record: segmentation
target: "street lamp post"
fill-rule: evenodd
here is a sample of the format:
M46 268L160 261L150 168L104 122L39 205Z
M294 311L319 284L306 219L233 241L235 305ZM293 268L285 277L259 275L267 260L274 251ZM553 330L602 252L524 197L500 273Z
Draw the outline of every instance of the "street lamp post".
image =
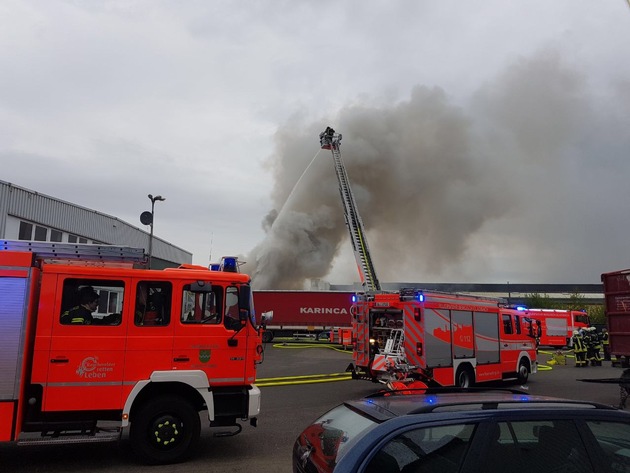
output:
M150 233L148 255L148 268L151 269L152 251L153 241L154 219L154 207L156 201L165 201L165 198L160 195L154 197L152 194L148 194L148 197L151 201L150 225Z

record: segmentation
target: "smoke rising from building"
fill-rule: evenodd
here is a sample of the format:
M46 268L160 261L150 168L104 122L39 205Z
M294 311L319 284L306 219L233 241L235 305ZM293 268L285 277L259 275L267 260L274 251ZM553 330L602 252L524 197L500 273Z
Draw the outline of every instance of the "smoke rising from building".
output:
M568 218L576 211L571 199L570 162L582 158L578 151L585 115L593 115L592 98L585 95L584 78L555 53L543 51L533 57L520 60L478 90L464 106L456 104L440 87L417 86L406 101L386 106L352 104L341 109L336 118L305 124L298 117L277 131L275 152L268 162L274 175L273 208L264 221L267 237L246 256L255 289L303 289L308 278L326 278L342 245L350 246L331 151L319 150L319 133L329 125L343 135L341 150L357 205L366 230L372 256L380 281L435 280L442 276L452 277L464 260L474 260L478 271L488 270L493 248L508 245L525 235L509 225L524 224L553 226L553 220ZM478 238L490 228L494 239ZM566 200L564 208L557 213L558 199ZM532 251L541 233L532 234Z

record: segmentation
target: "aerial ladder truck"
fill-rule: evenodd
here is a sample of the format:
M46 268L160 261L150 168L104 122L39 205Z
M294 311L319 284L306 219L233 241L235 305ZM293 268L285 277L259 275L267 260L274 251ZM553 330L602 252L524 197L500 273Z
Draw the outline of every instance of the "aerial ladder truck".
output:
M469 386L477 382L516 378L523 384L530 373L536 372L536 353L534 339L525 335L525 319L515 310L509 309L503 300L464 295L433 292L429 293L415 288L403 288L397 291L383 291L373 264L363 226L341 155L340 146L342 135L328 126L319 136L321 148L332 153L347 225L364 292L355 295L351 309L353 361L348 367L354 378L369 379L387 384L391 389L424 388L429 384Z
M350 238L363 290L368 294L381 293L381 288L370 253L363 223L358 211L357 205L351 189L350 183L341 154L340 147L342 136L329 126L320 135L320 144L322 149L331 151L343 206L345 222L350 234ZM389 359L400 361L403 354L401 350L404 340L404 333L401 327L390 332L384 347L377 350ZM352 339L354 357L357 358L357 338L362 341L369 340L370 327L368 322L353 312L353 335ZM373 345L368 351L374 351Z
M349 231L354 254L357 264L363 288L367 291L380 291L381 289L370 253L363 225L350 185L347 173L341 155L340 147L342 135L336 132L328 126L325 131L320 134L320 143L322 149L331 150L339 185L339 189L344 209L344 213L345 221Z

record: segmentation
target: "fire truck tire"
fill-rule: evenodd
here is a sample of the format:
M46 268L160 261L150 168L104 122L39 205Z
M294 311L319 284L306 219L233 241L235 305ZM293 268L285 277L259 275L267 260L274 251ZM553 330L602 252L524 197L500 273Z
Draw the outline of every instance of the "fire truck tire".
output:
M167 464L180 462L184 460L191 454L199 439L201 426L199 414L192 404L179 396L173 395L165 395L149 400L138 409L131 421L129 436L132 448L137 456L147 464Z
M457 372L455 381L457 387L466 388L474 386L474 374L471 367L467 366L460 366Z
M265 343L271 342L273 340L274 336L273 332L272 331L265 330L262 334L262 341Z
M527 362L524 360L520 360L517 375L518 382L521 384L525 384L527 382L529 374L529 370Z

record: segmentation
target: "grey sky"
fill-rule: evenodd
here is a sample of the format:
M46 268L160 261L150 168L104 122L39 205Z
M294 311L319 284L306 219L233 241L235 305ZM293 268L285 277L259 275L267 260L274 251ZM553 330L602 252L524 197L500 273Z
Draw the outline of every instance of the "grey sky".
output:
M628 267L630 139L630 9L625 1L390 1L243 1L4 1L0 5L0 179L116 216L140 227L139 214L150 207L148 192L168 198L156 205L155 234L194 253L194 263L205 264L229 253L243 256L259 287L300 287L304 278L323 278L340 284L358 281L330 155L319 151L318 133L330 125L343 134L342 150L379 274L382 281L513 282L598 282L600 272Z

